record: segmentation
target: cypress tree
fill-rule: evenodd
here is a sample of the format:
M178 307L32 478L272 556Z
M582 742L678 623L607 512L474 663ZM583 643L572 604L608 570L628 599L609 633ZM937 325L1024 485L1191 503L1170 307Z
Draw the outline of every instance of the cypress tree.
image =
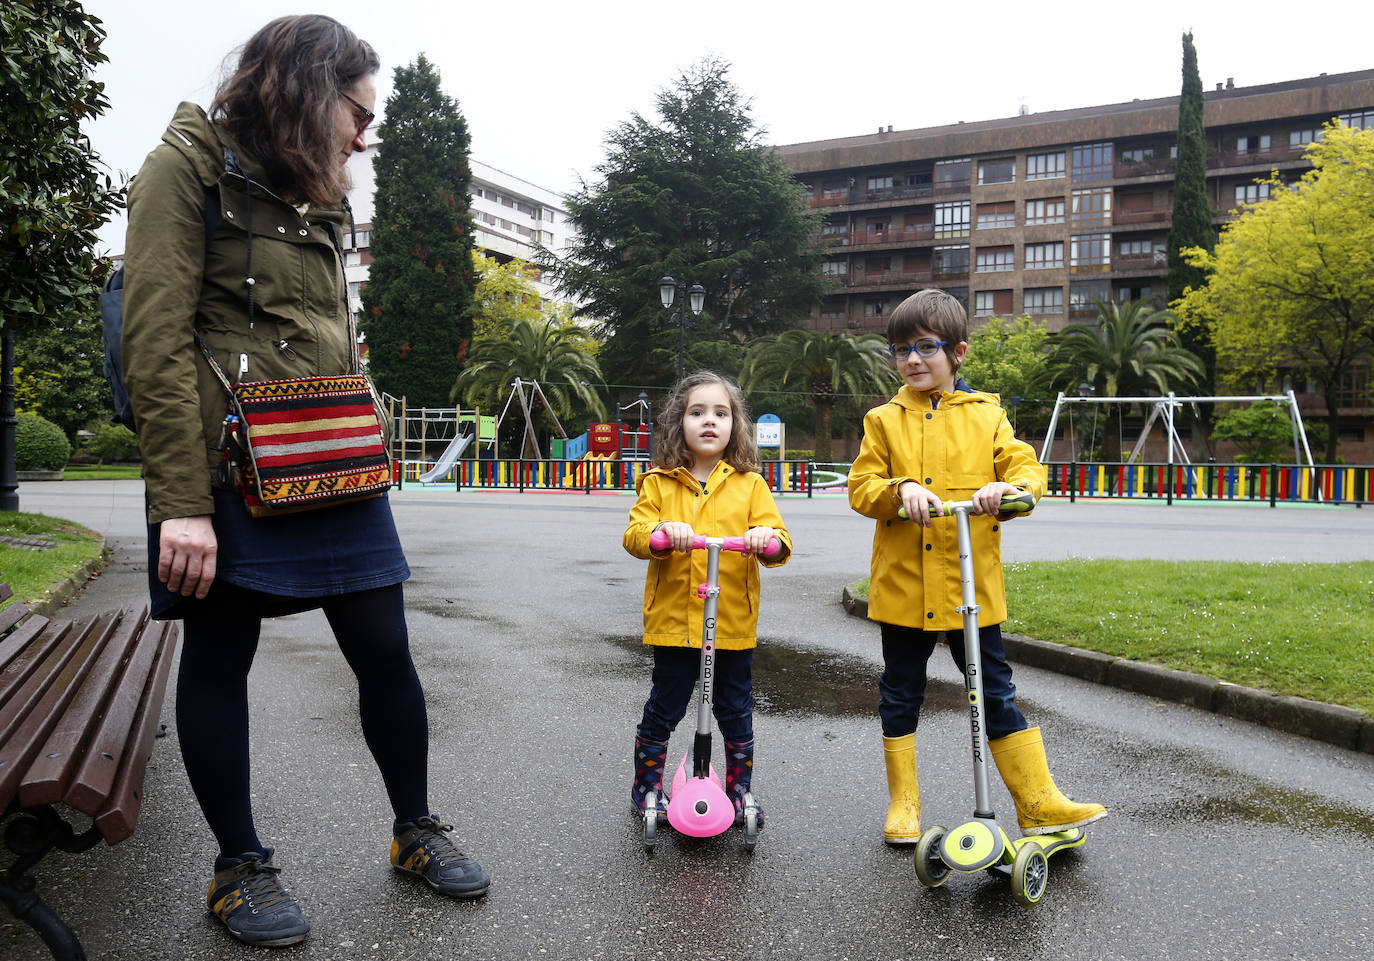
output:
M406 398L411 406L445 406L467 351L475 308L470 203L469 129L456 101L442 93L438 71L422 54L412 65L395 69L393 93L386 102L385 122L375 167L376 190L369 278L362 291L364 315L361 327L367 338L370 371L379 389Z

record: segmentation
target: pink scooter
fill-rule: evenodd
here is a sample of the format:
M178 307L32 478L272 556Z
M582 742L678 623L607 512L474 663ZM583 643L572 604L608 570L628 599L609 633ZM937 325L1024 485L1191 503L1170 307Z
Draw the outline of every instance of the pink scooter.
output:
M710 760L712 751L711 725L716 623L719 588L719 554L722 549L752 554L743 537L710 537L698 535L693 539L692 550L708 550L707 582L698 586L698 596L704 600L702 646L698 682L699 690L697 727L692 750L693 770L690 778L686 772L687 753L683 757L674 776L668 808L668 823L682 834L694 837L711 837L723 833L733 825L734 809ZM644 842L646 850L652 850L656 841L657 793L650 790L645 799ZM743 796L745 819L745 848L754 849L758 835L757 806L749 792ZM660 529L651 535L650 548L661 551L670 548L669 535ZM780 542L772 537L762 556L773 557L781 548Z

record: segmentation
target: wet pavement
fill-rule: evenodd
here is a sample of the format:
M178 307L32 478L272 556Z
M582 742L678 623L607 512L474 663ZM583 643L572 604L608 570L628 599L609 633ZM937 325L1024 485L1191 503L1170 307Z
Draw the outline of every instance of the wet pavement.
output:
M274 956L315 959L1022 959L1138 959L1367 958L1374 913L1374 757L1024 666L1015 671L1023 711L1044 730L1056 779L1071 795L1107 803L1112 816L1090 829L1086 846L1054 857L1045 901L1032 911L1014 905L1004 879L955 875L939 890L920 887L907 854L880 843L886 792L876 712L877 630L839 607L840 587L866 573L872 528L835 497L781 500L798 552L785 568L765 571L756 676L757 790L769 820L752 855L734 833L702 843L667 833L648 857L627 808L632 731L648 688L649 656L638 642L644 564L620 549L629 496L405 491L392 497L414 576L406 587L413 647L431 711L431 802L494 878L489 897L476 903L449 903L386 865L390 813L357 724L354 683L317 612L266 623L252 679L254 784L259 826L315 927L307 943ZM80 934L91 958L248 958L254 951L236 945L202 907L212 850L171 739L157 744L138 833L116 848L49 857L42 868L42 892ZM1078 556L1308 560L1369 559L1374 510L1167 506L1046 502L1031 519L1007 526L1004 554L1010 560ZM107 533L115 556L70 609L79 614L139 600L144 552L138 483L24 484L22 509L72 518ZM959 673L938 651L918 746L925 821L951 826L969 816L971 788ZM0 959L22 961L47 957L26 927L0 920ZM994 776L993 804L1014 834L1013 806ZM690 717L675 735L669 756L680 757L690 742ZM163 718L176 733L170 691Z

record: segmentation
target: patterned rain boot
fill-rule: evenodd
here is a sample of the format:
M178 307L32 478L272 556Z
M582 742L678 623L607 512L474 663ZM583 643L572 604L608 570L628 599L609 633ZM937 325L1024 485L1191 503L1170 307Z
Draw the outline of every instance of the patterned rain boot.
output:
M751 740L744 742L724 742L726 770L725 777L725 792L730 799L734 808L734 825L739 826L745 823L744 804L744 794L751 792L751 782L755 741ZM757 812L757 828L763 830L765 818L763 808L755 796L754 801Z
M635 740L634 753L635 766L631 797L632 814L640 818L644 816L646 795L651 790L657 793L657 817L660 822L666 822L668 803L663 787L664 766L666 761L668 742L649 740L637 735Z

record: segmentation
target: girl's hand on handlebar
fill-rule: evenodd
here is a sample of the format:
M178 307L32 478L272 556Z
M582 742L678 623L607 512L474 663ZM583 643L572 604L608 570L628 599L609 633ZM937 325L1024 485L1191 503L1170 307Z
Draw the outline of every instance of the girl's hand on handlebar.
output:
M974 493L971 498L977 513L997 516L1001 513L1001 502L1003 497L1016 495L1021 493L1020 489L1006 482L996 481L989 483Z
M750 529L743 535L743 539L751 552L755 554L763 554L767 553L770 541L776 537L776 532L773 528L765 526L759 526Z
M932 526L932 516L939 516L941 512L941 499L935 494L914 481L904 481L899 485L898 493L908 518L923 528Z
M668 536L670 543L670 549L674 551L688 551L692 549L695 532L690 524L683 522L665 522L657 529Z

